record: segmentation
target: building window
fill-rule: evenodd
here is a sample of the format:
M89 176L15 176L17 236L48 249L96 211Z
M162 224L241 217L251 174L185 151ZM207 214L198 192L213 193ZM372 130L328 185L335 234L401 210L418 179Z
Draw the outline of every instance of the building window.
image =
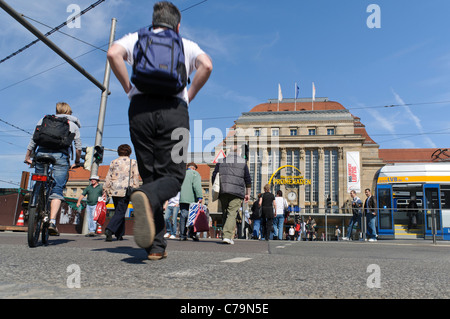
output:
M281 153L279 150L275 150L269 149L268 152L268 176L269 180L270 178L275 171L280 167L281 157ZM280 185L274 185L273 192L275 192L280 189Z
M310 129L308 129L308 135L316 135L316 129L314 128Z
M297 136L297 129L290 129L290 136Z
M311 179L311 185L305 185L305 202L311 202L318 202L319 178L319 167L318 150L306 150L305 155L305 179Z
M287 155L286 162L287 160L287 165L291 165L299 169L300 165L300 160L299 162L300 157L300 153L298 149L296 150L287 150L286 155ZM299 176L300 174L298 170L295 170L291 167L287 167L286 170L287 176Z
M279 136L279 128L273 128L272 131L272 136Z
M335 129L333 128L327 128L327 135L335 135Z
M254 133L255 131L255 136L259 137L260 135L260 130L259 129L255 129Z
M324 150L324 178L325 188L324 186L325 195L324 193L325 198L330 197L331 201L338 202L339 192L339 174L338 155L338 151L335 149Z

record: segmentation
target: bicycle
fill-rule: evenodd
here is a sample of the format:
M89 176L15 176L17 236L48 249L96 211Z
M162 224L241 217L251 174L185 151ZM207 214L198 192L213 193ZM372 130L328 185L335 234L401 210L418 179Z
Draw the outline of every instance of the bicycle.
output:
M32 168L36 162L44 166L43 174L33 174L32 179L35 183L30 200L28 216L28 245L32 248L37 246L39 240L39 236L42 234L41 240L44 245L48 244L49 233L48 229L50 222L50 202L49 197L53 188L53 170L52 165L56 162L55 158L49 155L42 155L34 158Z

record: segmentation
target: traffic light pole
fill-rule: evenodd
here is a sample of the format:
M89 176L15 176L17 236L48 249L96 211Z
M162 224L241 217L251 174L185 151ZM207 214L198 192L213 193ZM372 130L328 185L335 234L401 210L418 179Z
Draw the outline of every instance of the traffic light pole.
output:
M100 105L98 119L96 134L94 146L102 146L102 141L106 111L106 107L109 89L110 76L111 72L111 68L108 60L106 60L105 72L104 77L103 86L107 89L102 92ZM110 35L109 44L108 48L110 48L114 41L115 36L115 32L117 20L114 17L111 22L111 30ZM91 172L91 176L98 175L98 168L100 163L94 160L92 164Z
M103 85L106 89L102 93L98 119L96 135L95 140L95 146L102 146L102 141L106 109L107 100L109 92L109 87L111 68L108 60L106 59L105 71ZM109 42L108 48L110 48L114 41L115 36L115 32L117 20L114 17L111 22L111 26ZM100 163L94 160L92 164L91 171L91 177L98 174L98 168ZM88 219L84 218L82 231L83 235L88 233Z

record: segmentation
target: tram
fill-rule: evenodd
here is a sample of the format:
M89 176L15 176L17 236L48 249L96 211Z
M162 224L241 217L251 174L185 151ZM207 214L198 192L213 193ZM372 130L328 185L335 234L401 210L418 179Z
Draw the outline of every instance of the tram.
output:
M377 218L377 227L379 238L391 239L396 238L432 238L433 234L433 213L435 217L435 235L437 239L450 240L450 162L439 162L435 163L399 163L386 165L377 172L375 176L376 193L379 212ZM415 197L418 208L417 219L417 224L413 230L409 228L408 204L412 197Z

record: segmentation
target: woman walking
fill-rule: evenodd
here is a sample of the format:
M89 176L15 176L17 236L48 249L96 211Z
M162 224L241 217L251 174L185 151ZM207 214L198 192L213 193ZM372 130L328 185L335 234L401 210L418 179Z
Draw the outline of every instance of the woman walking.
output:
M122 240L125 233L125 214L127 210L130 199L126 195L126 190L128 186L135 188L139 188L139 174L136 160L130 159L131 147L127 144L123 144L118 147L118 153L119 157L111 162L104 186L104 191L108 196L112 196L115 212L107 226L105 231L106 241L112 241L112 235L115 235L118 240Z
M264 193L261 197L259 201L260 207L262 207L262 214L261 219L264 223L265 235L264 233L265 240L269 240L273 228L273 224L274 210L276 207L275 197L270 191L270 185L266 184L264 187Z

